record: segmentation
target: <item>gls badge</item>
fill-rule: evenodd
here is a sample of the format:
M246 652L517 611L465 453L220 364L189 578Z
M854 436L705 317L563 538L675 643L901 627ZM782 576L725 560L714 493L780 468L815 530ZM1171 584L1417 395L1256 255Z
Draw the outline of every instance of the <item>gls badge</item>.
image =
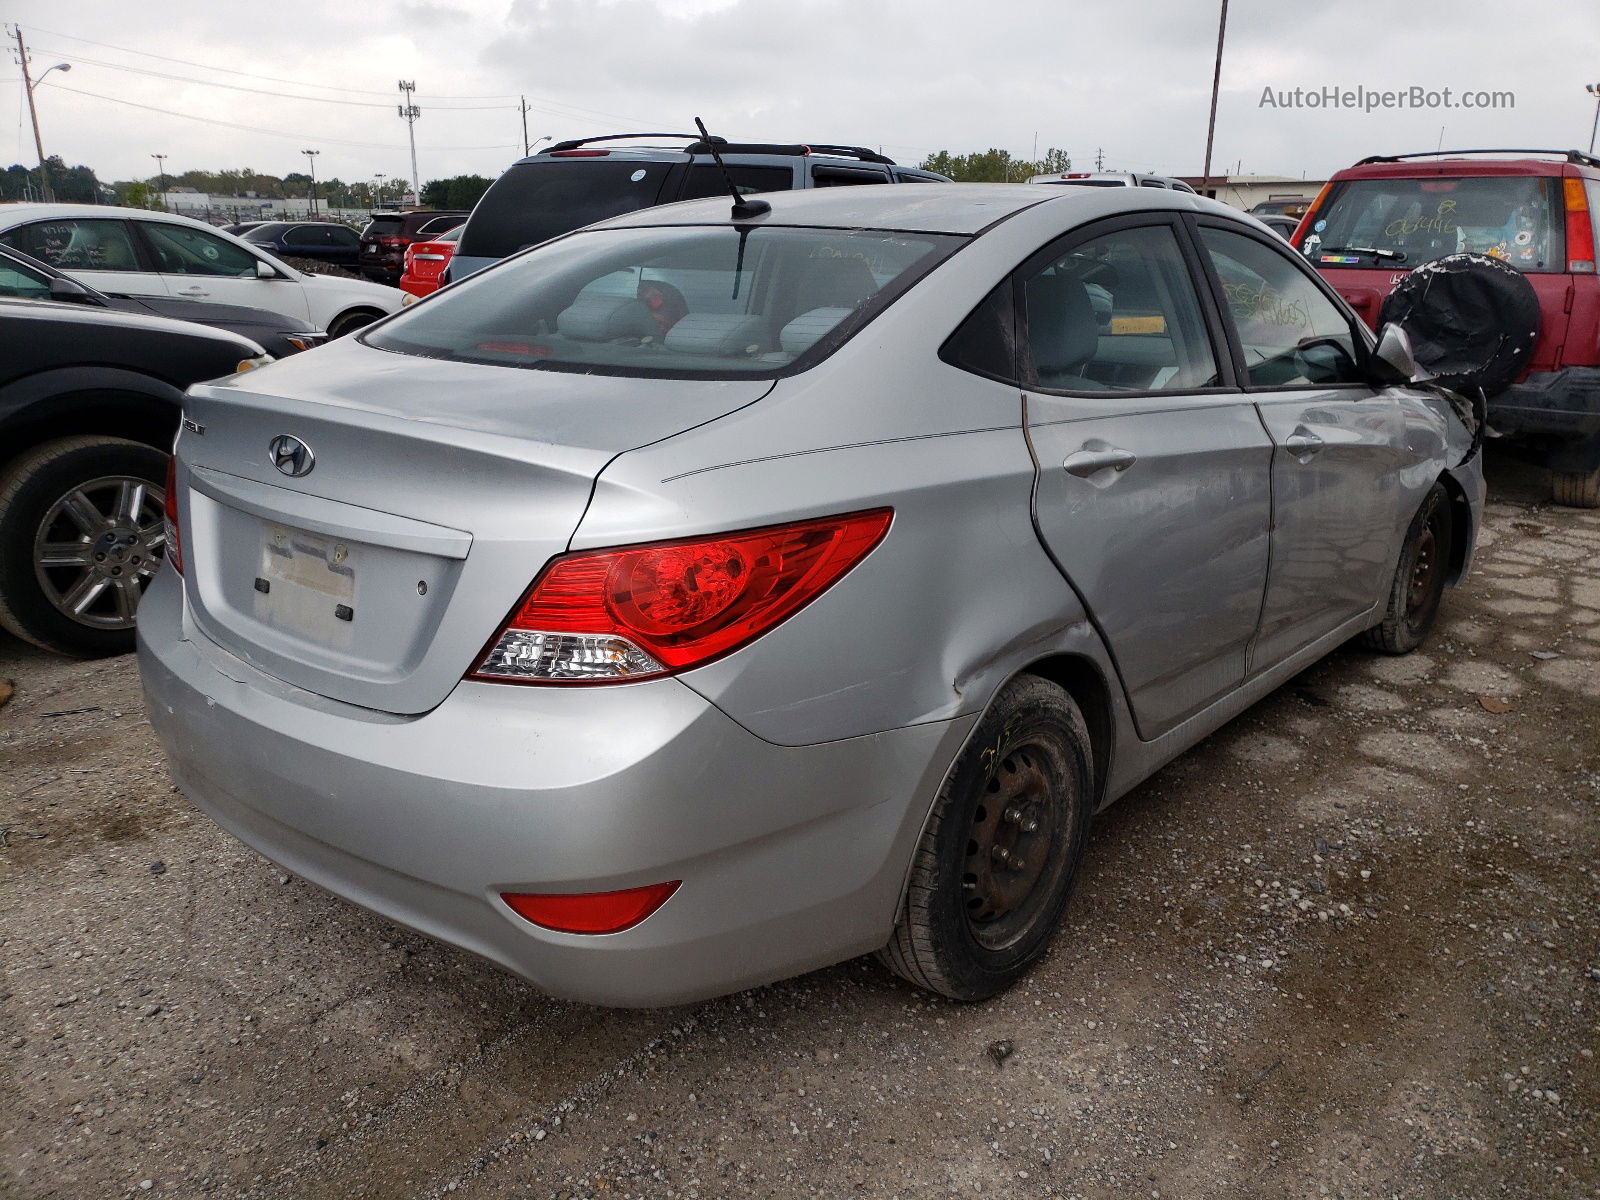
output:
M276 468L286 475L298 478L306 475L314 468L315 456L309 446L299 439L291 435L277 435L269 444L269 452Z

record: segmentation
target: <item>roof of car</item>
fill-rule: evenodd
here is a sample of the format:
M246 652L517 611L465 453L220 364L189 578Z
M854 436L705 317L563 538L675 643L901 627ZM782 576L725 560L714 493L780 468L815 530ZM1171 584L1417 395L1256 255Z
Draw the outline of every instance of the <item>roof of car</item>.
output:
M1509 149L1505 150L1458 150L1386 156L1371 156L1334 174L1333 180L1433 176L1524 175L1557 176L1570 173L1568 168L1595 176L1600 174L1600 160L1577 151Z
M770 205L771 212L751 219L748 223L831 228L869 228L916 232L974 235L1025 210L1042 205L1104 205L1111 196L1131 209L1201 209L1243 217L1237 210L1190 193L1168 189L1039 187L1020 184L921 183L902 186L801 189L764 193L759 198ZM641 209L603 221L605 227L641 227L690 224L731 224L731 198L715 197Z
M2 203L0 207L0 222L11 223L23 221L47 219L117 218L135 217L145 219L162 220L210 230L213 226L187 217L162 211L103 205L59 203Z

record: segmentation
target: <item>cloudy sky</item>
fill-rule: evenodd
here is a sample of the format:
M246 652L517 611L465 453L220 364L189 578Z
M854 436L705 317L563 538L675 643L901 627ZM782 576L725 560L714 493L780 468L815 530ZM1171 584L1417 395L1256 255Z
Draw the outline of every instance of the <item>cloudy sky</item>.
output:
M304 168L303 148L319 149L318 176L409 175L404 124L395 113L397 79L415 80L421 179L467 173L494 175L522 151L518 95L527 96L529 138L690 129L695 114L729 138L869 144L908 164L942 148L958 153L999 146L1025 158L1060 146L1083 167L1102 149L1107 168L1197 175L1203 157L1218 13L1215 0L464 0L340 4L294 0L247 4L219 0L0 0L0 19L22 26L36 71L69 61L37 88L45 148L110 180L154 175L153 153L166 153L168 170L242 168L277 174ZM1584 85L1600 81L1600 5L1593 0L1231 0L1214 169L1315 178L1367 154L1431 149L1462 146L1588 146L1596 106ZM1365 88L1369 91L1511 92L1514 108L1296 109L1262 106L1262 92ZM20 75L8 54L0 66L0 162L35 162Z

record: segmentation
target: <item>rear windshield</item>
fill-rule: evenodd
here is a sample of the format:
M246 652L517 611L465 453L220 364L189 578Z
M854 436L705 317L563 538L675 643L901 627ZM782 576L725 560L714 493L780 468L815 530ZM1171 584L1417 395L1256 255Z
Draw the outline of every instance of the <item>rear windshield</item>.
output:
M1319 211L1301 250L1314 265L1407 270L1450 254L1468 252L1496 257L1530 273L1565 270L1564 240L1555 179L1541 177L1498 176L1467 178L1420 178L1352 180L1339 185Z
M362 340L385 350L456 361L622 375L709 378L774 376L806 368L827 355L912 283L967 240L955 235L766 227L682 226L665 228L601 230L580 233L478 274L375 329Z
M472 214L459 247L462 256L498 259L605 218L655 205L661 201L662 188L674 163L615 158L565 159L519 164L509 168L481 199Z
M404 229L404 217L400 215L374 217L363 232L363 236L371 237L399 235Z

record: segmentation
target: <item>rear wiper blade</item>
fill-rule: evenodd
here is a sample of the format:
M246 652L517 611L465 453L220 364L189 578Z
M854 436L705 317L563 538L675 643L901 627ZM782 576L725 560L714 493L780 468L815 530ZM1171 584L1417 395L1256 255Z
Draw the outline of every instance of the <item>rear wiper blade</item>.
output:
M1338 247L1324 247L1319 248L1318 253L1325 254L1347 253L1351 254L1370 255L1378 259L1402 262L1406 261L1406 255L1402 252L1371 247L1348 246Z

